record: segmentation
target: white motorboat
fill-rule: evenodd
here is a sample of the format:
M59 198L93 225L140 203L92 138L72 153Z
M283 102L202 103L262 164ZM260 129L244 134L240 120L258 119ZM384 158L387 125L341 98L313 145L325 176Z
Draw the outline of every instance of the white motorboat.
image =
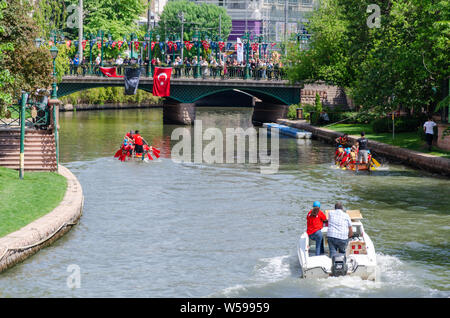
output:
M342 276L346 275L353 276L358 276L363 279L376 281L377 277L377 267L375 249L372 241L369 236L364 230L363 224L361 222L362 216L359 210L347 210L352 222L353 237L349 239L345 255L340 253L333 261L329 256L329 249L327 237L328 226L324 226L322 230L325 254L316 256L315 240L311 240L305 231L299 239L297 248L298 256L301 267L301 276L304 278L321 278L331 276ZM328 220L328 209L325 214Z

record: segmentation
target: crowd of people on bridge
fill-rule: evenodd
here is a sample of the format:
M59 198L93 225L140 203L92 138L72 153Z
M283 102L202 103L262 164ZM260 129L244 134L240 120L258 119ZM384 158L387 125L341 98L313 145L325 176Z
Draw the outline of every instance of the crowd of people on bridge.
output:
M174 68L174 76L179 77L183 75L187 77L194 75L194 68L200 66L202 77L218 77L222 76L235 77L244 77L245 67L248 67L250 76L260 79L281 79L283 66L278 53L274 52L271 56L265 55L260 58L257 54L250 56L247 64L245 60L238 62L236 54L225 55L224 53L216 57L213 53L207 58L194 56L181 59L180 55L174 56L166 53L164 61L157 57L153 57L150 62L148 57L142 59L141 55L131 58L127 55L120 55L115 59L102 59L100 53L92 63L85 55L81 62L77 53L74 57L70 59L70 75L85 75L90 72L96 73L100 74L99 69L100 65L111 67L117 67L117 74L123 75L123 66L138 65L148 70L148 67L167 66Z

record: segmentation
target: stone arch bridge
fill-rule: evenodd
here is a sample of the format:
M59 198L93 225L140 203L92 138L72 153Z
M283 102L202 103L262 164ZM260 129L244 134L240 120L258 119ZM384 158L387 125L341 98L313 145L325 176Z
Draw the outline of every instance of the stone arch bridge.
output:
M253 123L257 125L266 122L276 121L276 119L285 117L289 104L299 104L302 84L291 84L285 80L265 80L219 79L203 79L171 78L171 84L170 97L164 98L163 111L164 123L191 124L195 119L195 102L206 97L225 92L237 90L254 96L261 101L255 103L252 119ZM58 97L66 96L75 92L97 87L124 87L124 78L115 78L92 76L64 76L62 80L58 85ZM153 86L153 79L144 77L140 79L138 88L148 92L152 92Z

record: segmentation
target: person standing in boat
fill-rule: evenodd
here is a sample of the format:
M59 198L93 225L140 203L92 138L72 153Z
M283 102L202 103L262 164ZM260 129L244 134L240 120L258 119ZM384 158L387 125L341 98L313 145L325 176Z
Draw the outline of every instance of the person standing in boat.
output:
M135 148L134 148L137 155L141 156L143 153L143 139L140 135L138 130L137 129L133 135L133 137Z
M356 167L356 171L358 171L359 165L362 164L368 164L368 140L365 136L365 132L361 132L361 138L358 139L355 145L357 145L358 149L358 157Z
M348 214L343 211L343 204L339 202L335 204L335 210L330 210L328 217L328 232L327 230L328 243L330 251L330 259L339 252L345 254L349 238L353 236L353 232L352 227L351 220Z
M310 239L316 241L316 256L320 255L325 253L324 252L323 237L321 229L323 228L323 222L326 221L326 217L324 213L320 209L320 202L316 200L313 204L313 209L308 212L307 217L307 233Z

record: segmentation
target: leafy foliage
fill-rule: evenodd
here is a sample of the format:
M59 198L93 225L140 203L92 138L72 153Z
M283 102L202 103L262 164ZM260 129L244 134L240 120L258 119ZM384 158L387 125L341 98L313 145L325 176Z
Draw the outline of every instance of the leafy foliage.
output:
M320 80L346 88L350 91L355 104L362 105L363 109L375 109L381 116L400 107L406 109L416 109L425 108L433 110L436 103L442 100L450 72L448 55L450 40L450 13L448 0L425 1L420 0L323 0L319 9L312 13L307 29L312 35L308 51L301 50L296 46L291 46L287 59L292 66L287 72L291 81L313 81ZM366 12L369 4L377 4L381 9L380 27L371 28L366 24L370 14Z
M31 7L26 1L7 1L7 7L2 3L3 9L2 15L0 18L0 41L2 48L0 63L1 84L2 92L1 99L4 104L11 103L14 96L18 96L22 90L32 93L37 89L42 88L48 88L52 80L52 74L51 57L49 51L45 47L36 48L34 41L38 34L39 29L32 18L30 17Z
M0 114L2 114L5 109L5 105L12 103L12 98L11 93L6 90L6 87L13 84L14 80L10 73L8 69L6 69L1 66L4 56L4 52L11 51L13 50L13 46L11 42L2 42L0 45ZM7 4L6 1L0 1L0 22L3 17L2 11L6 8ZM0 23L0 36L4 31L4 29Z
M161 35L161 39L164 39L171 34L180 34L181 30L181 20L178 14L183 11L184 15L184 20L186 21L184 25L184 41L192 40L195 30L197 29L207 34L210 39L214 38L219 35L219 18L221 15L221 33L222 39L226 39L231 31L231 18L227 13L225 8L212 4L203 3L201 4L185 0L179 0L175 1L169 1L165 6L160 18L159 27L159 34Z

